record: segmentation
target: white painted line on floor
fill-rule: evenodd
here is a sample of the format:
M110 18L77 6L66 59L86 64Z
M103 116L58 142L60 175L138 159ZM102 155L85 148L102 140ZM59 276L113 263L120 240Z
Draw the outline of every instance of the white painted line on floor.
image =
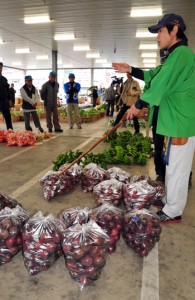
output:
M23 193L30 188L36 183L37 183L40 178L47 172L51 170L52 170L53 164L38 174L15 191L10 195L11 197L16 198L21 194ZM91 142L94 138L90 138L72 150L75 151L81 149L86 145Z
M0 163L4 162L8 160L18 156L23 153L30 151L34 149L34 147L39 146L45 143L46 142L47 142L51 139L45 139L44 142L40 142L36 143L35 144L31 146L27 146L19 151L20 152L15 153L0 160ZM52 137L50 138L56 138L56 136ZM15 145L14 147L16 147Z
M142 283L141 296L141 300L159 300L159 270L158 251L158 242L155 246L148 255L148 256L144 258L143 263Z

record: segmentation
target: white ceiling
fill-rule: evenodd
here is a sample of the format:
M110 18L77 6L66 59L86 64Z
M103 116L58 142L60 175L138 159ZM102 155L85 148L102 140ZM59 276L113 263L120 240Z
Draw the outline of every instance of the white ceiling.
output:
M0 57L3 58L4 65L11 66L15 62L21 61L22 65L18 68L27 69L33 65L36 69L52 68L52 50L58 51L58 60L65 64L73 64L73 68L85 68L102 67L102 64L95 64L95 59L86 59L86 52L74 52L72 46L85 43L89 44L91 49L99 51L102 58L108 59L108 62L117 61L121 61L128 62L135 66L143 67L139 46L140 42L150 42L155 41L155 38L139 39L135 37L136 30L145 28L156 23L159 17L139 18L130 18L130 11L132 7L143 7L148 6L152 8L161 5L164 13L174 13L182 15L187 25L187 29L186 33L189 39L189 44L195 51L195 37L194 33L195 23L195 4L194 0L150 0L98 0L34 0L30 1L24 0L0 0L0 37L5 43L0 46ZM42 24L36 24L30 25L24 24L24 15L44 14L48 13L53 22ZM54 34L61 33L74 33L77 38L73 41L54 41ZM15 54L15 48L23 48L28 46L31 50L31 54ZM42 55L47 53L51 59L42 61L36 59L36 55Z

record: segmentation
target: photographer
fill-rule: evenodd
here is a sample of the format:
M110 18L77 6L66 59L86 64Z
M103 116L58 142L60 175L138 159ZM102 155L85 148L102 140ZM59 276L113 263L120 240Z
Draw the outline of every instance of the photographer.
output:
M137 81L133 79L131 74L130 73L126 73L127 79L122 86L123 89L121 94L122 106L118 114L114 123L114 126L118 124L126 112L135 102L139 97L141 93L141 89L139 85L138 81ZM139 118L135 117L133 119L135 131L135 134L139 133L139 124L138 119Z
M114 111L115 100L116 94L116 90L114 88L114 83L112 82L110 87L105 90L105 100L107 103L107 109L106 116L110 116L113 117Z

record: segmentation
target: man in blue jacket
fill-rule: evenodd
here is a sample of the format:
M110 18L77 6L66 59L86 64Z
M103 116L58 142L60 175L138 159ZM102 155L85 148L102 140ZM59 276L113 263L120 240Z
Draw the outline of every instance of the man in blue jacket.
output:
M80 90L81 87L80 84L74 81L75 79L75 75L72 73L70 73L68 79L69 77L69 82L65 83L64 85L64 89L66 96L67 110L69 125L70 129L73 129L73 117L72 113L74 112L76 118L77 128L80 129L81 129L81 121L79 113L78 100L78 94Z

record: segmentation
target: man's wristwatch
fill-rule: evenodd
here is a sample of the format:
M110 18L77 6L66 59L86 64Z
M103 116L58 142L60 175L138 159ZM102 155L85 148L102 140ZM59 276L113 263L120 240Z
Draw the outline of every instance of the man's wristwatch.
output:
M142 109L144 107L142 103L138 100L134 103L135 108L140 109Z

